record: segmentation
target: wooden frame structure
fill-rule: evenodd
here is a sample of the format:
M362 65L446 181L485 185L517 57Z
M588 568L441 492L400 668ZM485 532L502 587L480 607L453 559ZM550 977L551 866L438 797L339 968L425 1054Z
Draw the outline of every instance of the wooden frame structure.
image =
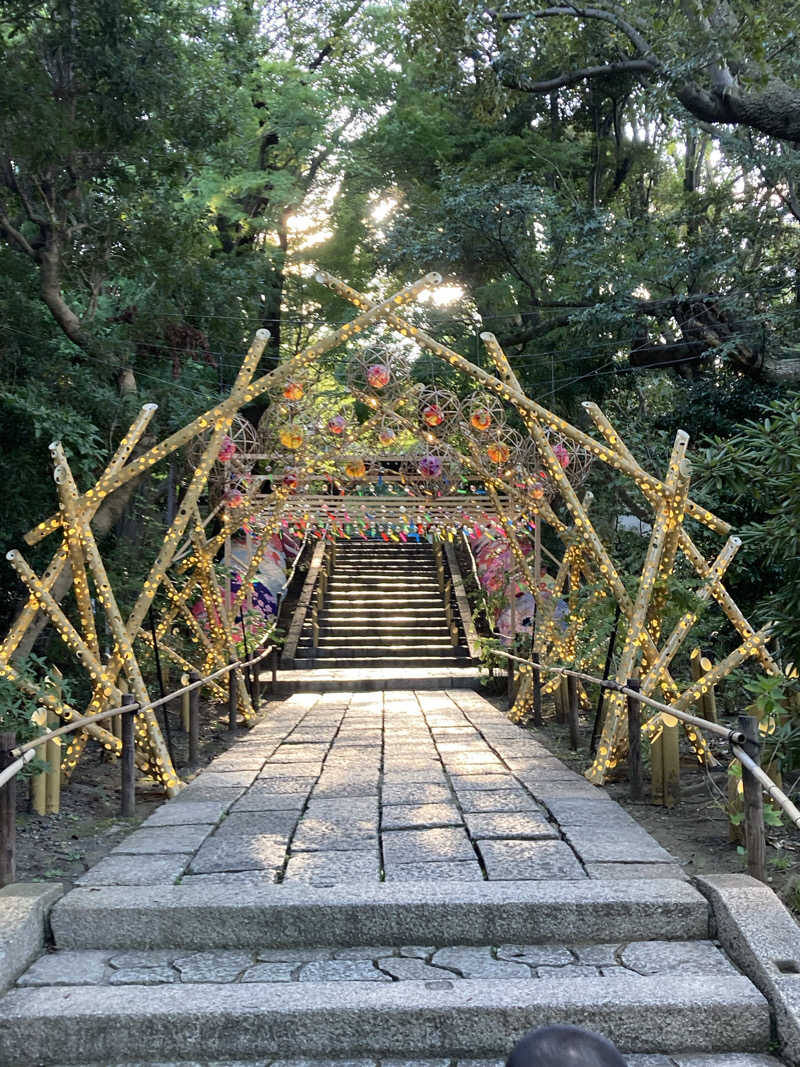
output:
M337 504L275 483L270 494L263 494L258 476L245 487L239 506L222 511L218 534L206 536L211 516L203 518L198 507L238 409L314 367L322 354L345 343L360 343L363 332L377 323L438 357L506 409L516 411L549 491L487 459L474 435L455 451L409 410L407 395L365 398L376 415L346 438L355 447L386 420L435 446L487 488L481 504L494 529L508 541L520 577L538 606L535 651L542 663L584 663L576 659L576 638L586 620L580 597L582 585L591 586L589 600L609 598L617 603L626 629L616 677L621 684L638 671L644 695L662 692L665 702L680 710L700 701L713 685L748 658L756 658L769 674L781 672L767 649L768 629L754 632L721 581L740 544L728 524L689 498L688 436L679 431L663 479L644 470L597 405L583 405L600 436L594 437L552 413L524 393L494 335L481 335L496 372L492 375L401 317L402 307L442 279L431 273L383 301L374 301L325 272L315 279L354 305L356 317L264 376L254 377L269 334L260 330L244 359L229 396L178 431L133 458L154 413L155 405L144 405L96 483L82 493L76 485L65 452L57 441L50 447L59 509L24 537L30 545L56 533L62 540L44 574L37 576L17 549L6 555L27 590L28 600L0 646L0 673L34 697L38 691L13 665L14 652L39 611L44 612L87 675L93 692L84 714L95 715L117 702L124 688L143 706L150 701L137 653L137 642L152 646L153 638L143 624L159 590L170 604L154 636L165 655L183 670L211 671L237 659L233 631L273 532L279 530L287 510L327 513ZM100 504L109 494L195 440L195 469L129 616L123 618L90 525ZM630 478L653 513L652 532L635 594L631 596L611 555L589 519L590 492L580 499L553 443L554 435ZM741 639L738 648L719 664L704 670L682 689L668 669L698 618L687 611L668 635L661 632L668 601L668 580L681 554L699 578L698 601L717 603ZM250 512L258 513L263 528L260 545L251 555L237 594L221 588L214 564L219 553ZM135 722L138 766L159 781L170 796L182 787L153 712L142 712ZM586 777L599 784L626 752L626 702L611 696L595 762ZM550 526L564 547L553 589L546 595L540 587L542 525ZM64 753L63 768L69 775L89 738L118 753L120 740L98 723L75 735ZM715 559L708 563L685 526L688 519L727 539ZM71 570L76 612L71 620L51 593L66 567ZM466 513L463 496L428 501L442 526ZM102 662L91 590L113 636L113 653ZM407 498L368 500L391 524L393 513L403 518L414 505ZM174 625L184 626L198 656L195 664L167 640ZM49 710L67 721L79 714L52 689L39 699ZM247 724L255 715L244 679L234 672L239 715ZM513 712L518 718L530 713L533 678L524 676ZM516 532L521 524L535 533L534 559L524 552ZM204 630L189 608L199 592L205 603L210 625ZM711 759L704 739L694 727L686 730L699 759ZM669 717L659 712L645 723L644 734L654 740ZM570 610L565 629L555 619L554 604L563 594ZM305 472L312 473L319 458L312 452L305 457ZM212 695L224 695L213 682Z

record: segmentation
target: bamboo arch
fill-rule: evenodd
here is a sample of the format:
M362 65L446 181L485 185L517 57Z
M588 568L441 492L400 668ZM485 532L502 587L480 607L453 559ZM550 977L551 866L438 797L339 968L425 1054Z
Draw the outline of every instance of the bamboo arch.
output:
M173 625L184 625L202 662L193 662L167 645L168 653L183 669L206 673L236 658L233 626L274 531L278 529L292 490L279 486L265 499L256 478L246 490L240 508L223 512L218 534L208 538L199 503L237 412L254 399L314 367L323 353L357 339L376 322L437 357L519 416L566 517L498 467L487 467L474 443L463 448L457 459L485 484L518 567L542 615L535 642L543 662L574 663L576 636L585 620L578 605L581 585L591 585L590 597L614 600L627 627L615 679L622 683L639 670L644 695L661 691L666 703L683 711L746 659L755 658L769 675L781 670L767 649L769 627L756 633L726 590L722 580L740 545L729 525L689 497L688 435L678 432L664 477L646 472L597 405L583 405L600 437L593 437L526 396L494 335L481 335L496 373L489 373L401 317L403 308L442 279L430 273L383 301L374 301L327 273L319 272L315 280L355 305L355 317L265 375L255 377L269 334L259 330L243 361L229 396L178 431L133 458L156 408L145 404L95 484L81 493L59 442L50 447L59 510L25 534L30 546L55 533L62 540L45 572L36 576L19 550L6 555L28 592L27 601L0 646L0 674L34 697L37 688L15 668L12 657L39 610L44 612L89 678L93 693L84 714L97 715L119 699L122 679L142 706L150 702L135 645L152 640L143 623L159 590L170 604L155 636L162 641ZM92 519L106 496L201 436L203 440L191 478L128 618L122 615L92 531ZM579 498L550 439L555 434L629 478L642 494L653 515L651 537L633 595L589 517L588 498ZM716 603L737 633L741 643L728 657L682 688L669 667L697 620L696 612L686 611L668 635L660 631L669 602L668 581L681 554L698 577L697 601ZM521 516L527 523L550 526L564 547L553 590L556 596L568 587L570 614L566 631L556 626L552 611L555 595L546 598L516 535L513 518ZM240 527L242 514L261 507L266 517L259 549L252 554L237 594L223 597L213 564L226 539ZM172 795L182 787L153 712L141 712L136 721L137 763ZM612 694L594 764L586 776L599 785L624 754L627 739L625 702ZM65 772L73 770L89 737L115 753L120 740L98 723L74 737L63 756ZM108 663L101 660L91 601L92 587L113 635L114 647ZM689 519L726 540L709 563L685 527ZM76 607L71 620L51 594L66 567L70 567ZM377 416L390 416L412 432L425 433L403 411L401 402L373 402ZM66 721L79 715L54 690L38 695L42 703ZM210 607L208 633L197 621L188 606L197 589ZM254 711L242 677L237 680L239 711L245 723L254 721ZM513 714L523 718L531 708L531 677L524 679ZM690 725L686 733L700 760L711 759L701 733ZM649 718L644 731L653 740L665 723L664 712ZM372 418L349 441L374 430Z

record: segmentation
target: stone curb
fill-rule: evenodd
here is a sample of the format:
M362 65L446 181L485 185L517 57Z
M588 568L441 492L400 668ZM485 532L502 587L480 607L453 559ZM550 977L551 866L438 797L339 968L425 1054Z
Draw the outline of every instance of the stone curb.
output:
M0 993L6 990L42 952L48 931L48 912L64 891L60 884L32 883L13 883L0 890Z
M761 991L771 1006L783 1055L792 1067L800 1066L800 928L771 888L745 874L720 874L694 878L694 882L711 904L717 937L730 957Z
M54 907L51 922L57 948L221 948L385 944L470 944L570 942L579 930L583 941L683 940L708 938L709 909L706 900L686 882L663 879L648 881L590 881L407 883L350 883L328 888L293 885L236 886L235 896L226 885L198 885L80 888L69 893Z
M516 1036L545 1023L568 1022L606 1034L620 1049L654 1053L665 1047L697 1052L766 1050L771 1035L767 1002L746 978L737 976L657 976L546 981L466 981L458 983L311 983L304 989L253 983L244 994L240 986L77 988L55 999L51 989L15 990L5 996L0 1024L0 1061L7 1067L30 1067L33 1049L36 1063L85 1063L87 1047L94 1058L110 1064L137 1055L145 1033L149 1057L217 1057L366 1055L471 1057L502 1055Z

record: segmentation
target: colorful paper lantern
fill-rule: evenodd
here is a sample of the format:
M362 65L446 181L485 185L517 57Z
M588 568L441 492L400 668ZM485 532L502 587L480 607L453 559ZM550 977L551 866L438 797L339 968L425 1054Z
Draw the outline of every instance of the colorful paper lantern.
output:
M327 425L330 432L336 435L342 434L346 425L346 420L344 416L340 414L334 416L329 420Z
M503 464L509 459L510 451L508 445L501 441L496 441L488 445L487 449L487 453L491 461L497 464Z
M298 486L298 477L296 473L292 471L287 471L284 475L282 482L285 489L290 492L294 492Z
M228 436L226 435L223 439L222 445L218 454L219 461L224 463L229 461L237 452L237 447L233 440Z
M484 433L490 427L492 420L491 413L485 408L477 408L472 414L470 421L473 428Z
M362 459L355 459L347 462L345 468L345 472L349 478L359 479L365 476L366 470L366 465Z
M570 454L563 444L558 443L554 446L553 451L563 470L569 466L571 459Z
M290 425L281 429L279 433L279 439L281 444L286 448L290 450L297 450L302 446L304 438L302 431L295 426Z
M390 382L390 370L385 364L373 364L368 367L366 375L368 384L375 389L382 389Z
M240 489L233 488L226 491L224 495L224 500L226 507L233 508L241 506L245 498L244 494Z
M431 427L437 427L441 425L444 420L444 413L439 405L431 403L424 408L422 413L424 422Z
M378 435L380 443L385 446L392 444L396 439L396 433L391 427L383 427Z
M301 400L304 394L304 387L300 382L294 381L288 381L283 390L283 395L286 400L293 402Z
M418 470L421 475L426 478L436 478L441 474L442 468L442 461L438 456L432 455L425 455L420 460L418 466Z

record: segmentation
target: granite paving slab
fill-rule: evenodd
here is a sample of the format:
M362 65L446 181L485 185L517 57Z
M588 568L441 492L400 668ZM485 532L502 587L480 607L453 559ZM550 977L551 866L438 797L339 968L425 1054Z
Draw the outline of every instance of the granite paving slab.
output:
M482 840L477 845L490 880L502 880L582 879L588 877L574 853L563 841Z
M227 815L215 832L215 839L233 836L251 836L265 834L275 834L288 839L297 824L300 813L297 809L275 811L251 811L233 812Z
M470 836L475 840L492 838L499 839L527 838L531 839L550 838L559 838L558 828L541 814L534 812L482 812L466 814L465 819Z
M440 803L438 804L408 805L389 805L383 808L382 826L383 830L431 828L462 825L462 817L454 804Z
M188 873L206 873L220 871L238 871L281 867L284 860L287 840L285 835L267 833L248 836L214 836L203 845L192 859Z
M382 835L382 841L385 863L389 866L397 864L433 861L471 860L475 858L474 849L466 833L461 828L442 828L438 829L386 831Z
M211 825L216 824L229 807L228 803L215 801L191 801L178 804L170 801L161 805L142 823L140 829L148 829L153 827L170 826L198 825L202 824Z
M283 878L286 883L295 882L306 883L319 886L329 886L353 882L377 880L380 866L377 849L330 852L311 852L291 854Z
M105 885L126 886L137 886L161 884L172 884L183 872L192 857L191 854L167 855L110 855L102 859L88 871L76 880L76 884L82 886L101 886Z
M215 827L206 823L197 825L178 825L140 829L130 834L111 851L111 855L124 854L158 854L191 853L195 852Z

